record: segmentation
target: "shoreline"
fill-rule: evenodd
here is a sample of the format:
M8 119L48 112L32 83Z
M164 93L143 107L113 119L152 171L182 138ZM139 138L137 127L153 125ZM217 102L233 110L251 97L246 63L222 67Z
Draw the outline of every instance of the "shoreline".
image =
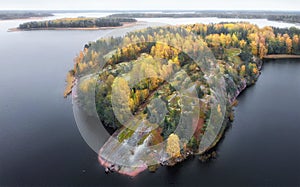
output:
M69 31L73 31L75 30L82 31L93 31L102 30L117 29L131 27L139 24L146 23L143 21L139 21L135 22L124 22L122 26L110 27L91 27L83 28L77 27L71 28L73 27L59 28L36 28L26 29L12 28L8 29L7 33L8 32L13 32L30 31L48 30Z
M245 80L242 85L242 86L239 87L238 90L233 98L231 98L229 102L230 102L231 110L232 112L235 106L236 107L236 105L234 105L234 103L243 92L247 90L248 87L255 85L255 84L259 78L261 74L261 71L263 67L263 60L257 58L255 59L256 63L259 63L258 70L259 70L259 74L256 76L256 80L254 84L248 84ZM212 145L207 149L202 151L203 152L199 153L200 155L204 154L217 146L220 141L224 136L230 120L229 121L229 116L226 116L227 121L224 123L223 124L221 130L219 134Z
M0 19L0 22L5 21L21 21L30 20L28 21L33 20L42 20L46 18L48 18L46 15L46 17L36 17L22 18L8 19ZM49 16L50 19L50 17L51 17L53 16Z
M295 55L279 54L275 54L271 55L267 55L263 57L263 60L270 60L285 59L300 59L300 55Z
M65 79L66 84L64 92L64 98L68 98L66 97L71 94L76 80L75 76L75 72L73 71L69 71L66 77L66 81Z
M55 16L56 15L52 15L46 16L48 15L41 15L43 16L38 16L26 17L10 18L4 18L0 19L0 23L2 21L17 21L32 20L41 20L45 18L50 18Z

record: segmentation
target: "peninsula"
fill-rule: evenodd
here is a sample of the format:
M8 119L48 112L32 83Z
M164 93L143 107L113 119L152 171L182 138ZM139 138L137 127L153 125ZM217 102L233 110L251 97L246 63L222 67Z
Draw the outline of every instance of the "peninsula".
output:
M190 155L200 155L200 160L204 161L216 155L210 152L217 144L223 135L230 121L234 120L234 114L233 109L236 104L238 95L249 86L253 85L259 77L264 58L291 57L299 58L300 50L300 30L295 28L283 29L268 27L260 28L255 25L247 23L221 23L219 24L198 24L150 28L129 33L122 37L102 39L87 44L75 59L75 64L72 74L76 83L76 96L83 107L90 90L96 85L95 103L98 115L103 125L114 132L99 151L99 162L106 167L108 172L113 171L128 175L133 176L146 169L153 170L160 165L172 166L184 160ZM90 108L84 108L88 113Z

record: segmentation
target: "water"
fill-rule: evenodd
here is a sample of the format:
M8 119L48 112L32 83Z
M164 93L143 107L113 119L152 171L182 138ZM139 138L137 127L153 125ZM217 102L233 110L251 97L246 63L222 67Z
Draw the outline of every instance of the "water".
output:
M99 185L107 186L118 185L131 185L135 186L148 185L208 185L236 186L240 184L259 185L300 185L300 149L298 145L300 128L299 124L300 70L300 63L285 61L265 63L262 74L256 85L250 88L239 97L240 103L236 110L236 118L230 129L226 132L226 136L218 147L218 158L207 164L203 164L192 158L172 168L162 167L153 175L146 171L133 179L116 174L106 175L103 168L98 164L97 155L86 145L77 128L73 115L71 99L63 99L66 72L73 67L73 58L82 48L84 44L103 36L114 35L119 35L128 30L78 31L41 31L19 32L5 32L9 28L14 27L23 21L0 21L0 28L0 63L1 67L0 80L0 186L5 185ZM172 22L171 18L168 23Z
M215 161L221 171L223 167L229 170L222 175L230 180L232 184L241 184L245 183L253 185L274 185L283 186L300 184L300 167L299 163L300 153L300 149L299 145L300 139L299 135L300 129L299 123L300 119L299 101L300 97L300 62L286 61L265 62L262 73L256 85L246 90L239 98L240 102L236 110L236 118L231 129L227 132L224 140L219 149L220 157Z
M208 24L212 23L229 22L249 22L253 24L255 24L260 27L271 26L277 27L281 28L292 27L300 28L300 26L296 24L290 23L278 22L274 21L270 21L266 19L245 19L227 18L223 18L210 17L206 18L139 18L136 20L143 21L160 22L172 25L189 24L199 23Z

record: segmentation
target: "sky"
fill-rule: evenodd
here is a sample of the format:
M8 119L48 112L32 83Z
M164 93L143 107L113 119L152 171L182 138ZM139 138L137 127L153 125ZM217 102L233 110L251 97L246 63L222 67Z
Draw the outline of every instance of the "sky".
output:
M248 1L240 0L209 0L205 1L201 0L0 0L0 10L69 10L257 10L296 11L300 10L300 0L246 0Z

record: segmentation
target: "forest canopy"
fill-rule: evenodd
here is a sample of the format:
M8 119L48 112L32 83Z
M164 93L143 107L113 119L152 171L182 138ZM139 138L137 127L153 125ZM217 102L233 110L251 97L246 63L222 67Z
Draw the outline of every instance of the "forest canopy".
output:
M190 153L202 153L216 145L225 129L229 120L233 120L234 116L232 110L236 98L246 87L254 84L259 76L263 58L270 54L300 54L300 30L295 28L284 29L269 27L260 28L252 24L242 22L238 23L198 24L150 28L128 33L123 37L117 37L103 38L85 45L84 49L76 57L73 72L78 82L77 94L82 105L88 105L87 93L95 94L96 111L103 125L114 132L120 144L114 145L114 141L108 141L104 149L113 146L119 147L128 142L132 144L140 145L146 142L151 145L158 145L163 142L168 142L165 146L159 148L155 152L172 157L167 163L171 165L185 158ZM201 148L200 143L204 138L214 140L211 145ZM218 103L220 96L224 92L225 101ZM222 125L220 130L209 124L218 124ZM103 153L101 158L112 157ZM149 129L143 133L139 133L141 129ZM183 88L183 93L177 88ZM91 110L87 108L87 113Z
M136 20L132 18L90 18L80 17L78 18L65 18L52 20L42 21L37 21L27 22L19 25L18 29L28 29L57 28L83 28L104 27L114 27L121 26L126 22L136 22Z
M14 11L0 11L0 20L4 20L19 19L24 19L36 17L44 17L55 16L51 13L45 12L36 12L38 11L30 12Z
M193 13L191 13L183 12L179 14L175 12L169 11L170 12L156 13L120 13L111 15L111 17L120 17L125 16L123 17L142 18L166 18L164 17L171 18L194 18L207 17L228 18L250 19L267 19L271 21L279 21L291 23L300 23L300 13L298 12L285 12L263 11L197 11Z

